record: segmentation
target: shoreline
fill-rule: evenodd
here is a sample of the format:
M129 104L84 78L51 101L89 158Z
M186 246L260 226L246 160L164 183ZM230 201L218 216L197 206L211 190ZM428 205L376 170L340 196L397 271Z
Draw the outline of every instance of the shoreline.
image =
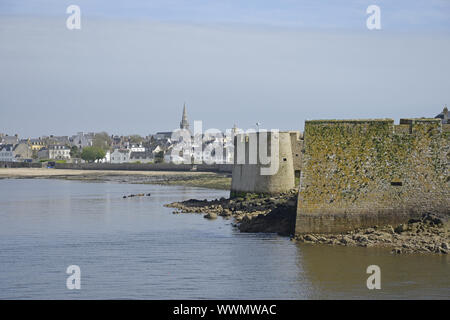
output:
M392 253L398 254L405 253L425 253L446 254L450 253L450 233L449 218L428 214L424 214L421 219L411 220L407 223L396 226L374 226L370 228L360 228L348 232L335 234L312 234L294 235L295 222L296 218L297 190L282 194L267 196L248 193L243 197L229 199L223 198L210 201L193 199L165 204L166 207L174 208L173 214L188 213L203 214L204 218L215 219L220 216L226 219L233 219L233 226L244 232L276 233L283 236L290 236L292 241L311 244L343 246L376 247L392 248ZM230 190L231 180L230 175L211 172L159 171L88 170L68 169L24 168L0 168L0 179L59 179L92 182L111 182L139 184L175 185L224 190Z
M338 246L349 246L389 248L393 254L413 253L438 254L450 254L450 232L448 218L426 213L419 219L411 219L406 223L395 226L388 225L382 226L375 226L368 228L361 228L343 233L331 234L309 234L295 235L292 240L302 243L331 245Z
M295 235L296 207L296 199L297 191L289 193L266 197L254 194L247 194L245 198L217 199L212 201L192 199L180 202L168 203L166 207L174 208L173 214L187 213L202 214L207 219L215 219L221 217L234 220L233 226L237 227L242 232L254 232L277 233L282 236L289 236L292 241L317 245L348 246L389 248L393 254L417 253L438 254L450 254L450 218L426 213L419 219L412 219L407 223L394 226L389 225L383 226L374 226L370 228L361 228L343 233L333 234L309 234Z
M211 172L181 171L137 171L115 170L91 170L69 169L26 168L0 168L0 179L58 179L97 182L112 182L140 184L177 185L225 190L229 190L231 183L231 177L226 174Z

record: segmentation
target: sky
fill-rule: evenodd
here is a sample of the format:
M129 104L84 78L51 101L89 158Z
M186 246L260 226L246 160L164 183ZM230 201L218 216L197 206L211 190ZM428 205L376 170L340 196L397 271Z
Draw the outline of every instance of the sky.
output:
M147 134L176 129L181 119L183 104L187 105L188 116L192 127L194 119L203 121L203 129L217 128L222 130L236 125L243 129L254 128L257 121L265 129L302 130L306 119L390 118L433 117L450 101L450 0L371 1L219 0L214 1L146 0L111 1L105 0L1 0L0 5L0 133L18 134L22 137L35 137L43 135L71 135L77 132L106 131L112 134ZM368 30L366 26L366 7L377 4L381 11L381 30ZM81 30L66 29L67 8L72 3L81 8Z

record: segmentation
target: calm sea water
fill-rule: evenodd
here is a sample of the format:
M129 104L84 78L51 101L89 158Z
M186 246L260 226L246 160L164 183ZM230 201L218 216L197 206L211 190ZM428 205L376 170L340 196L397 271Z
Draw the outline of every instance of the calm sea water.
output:
M163 207L165 203L191 198L208 199L226 196L228 192L186 187L107 183L92 183L58 180L8 180L0 180L0 298L7 299L248 299L421 298L439 298L450 299L450 258L446 256L413 255L391 256L390 250L301 245L295 244L287 238L271 234L244 234L232 227L230 220L218 219L211 222L196 214L172 215L172 209ZM368 290L366 286L366 267L373 264L380 266L382 290ZM77 264L81 269L81 290L67 290L66 285L66 267ZM151 197L122 199L123 194L151 192Z

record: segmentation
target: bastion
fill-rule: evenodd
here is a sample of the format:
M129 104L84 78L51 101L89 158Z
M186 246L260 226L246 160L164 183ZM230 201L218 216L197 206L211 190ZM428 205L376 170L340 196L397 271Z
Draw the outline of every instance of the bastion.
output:
M232 173L231 197L241 196L247 193L274 194L286 192L295 187L295 171L298 170L301 164L301 147L298 146L302 144L301 135L299 131L285 131L281 132L267 132L267 144L262 143L260 132L243 133L236 135L234 142L235 150L234 163ZM278 156L274 155L274 160L271 164L267 164L261 157L261 154L272 158L272 152L276 151L271 145L272 137L274 142L278 147ZM274 174L264 174L262 170L271 168L276 167ZM266 151L259 148L265 145Z
M440 119L401 119L397 126L392 119L348 120L318 120L305 122L302 161L295 233L335 233L362 227L402 223L426 213L450 214L449 168L450 154L448 127L443 129Z

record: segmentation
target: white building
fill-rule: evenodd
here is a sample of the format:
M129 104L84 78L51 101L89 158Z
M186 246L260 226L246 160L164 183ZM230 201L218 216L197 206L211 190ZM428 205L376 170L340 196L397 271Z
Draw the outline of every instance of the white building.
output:
M141 145L135 145L133 144L130 149L132 153L133 152L145 152L146 150L146 148Z
M15 160L14 153L14 149L13 145L9 144L7 145L0 145L0 161L8 162L12 162Z
M70 151L71 151L69 147L61 145L50 145L49 148L49 157L50 159L63 160L68 160L72 157L70 155Z
M96 161L98 163L110 163L111 161L111 152L108 150L106 153L104 158Z
M110 162L115 164L122 163L130 162L130 158L131 150L129 149L116 149L111 153L111 157Z
M47 148L44 148L39 151L38 152L38 158L41 159L64 160L70 160L71 156L70 155L70 151L71 151L69 147L61 145L51 145Z
M173 155L169 153L164 155L164 162L167 163L182 164L186 161L185 160L182 156L177 155ZM190 164L191 163L190 158L187 163L188 164Z
M156 146L152 152L153 156L154 156L160 152L164 150L158 145L159 146Z

